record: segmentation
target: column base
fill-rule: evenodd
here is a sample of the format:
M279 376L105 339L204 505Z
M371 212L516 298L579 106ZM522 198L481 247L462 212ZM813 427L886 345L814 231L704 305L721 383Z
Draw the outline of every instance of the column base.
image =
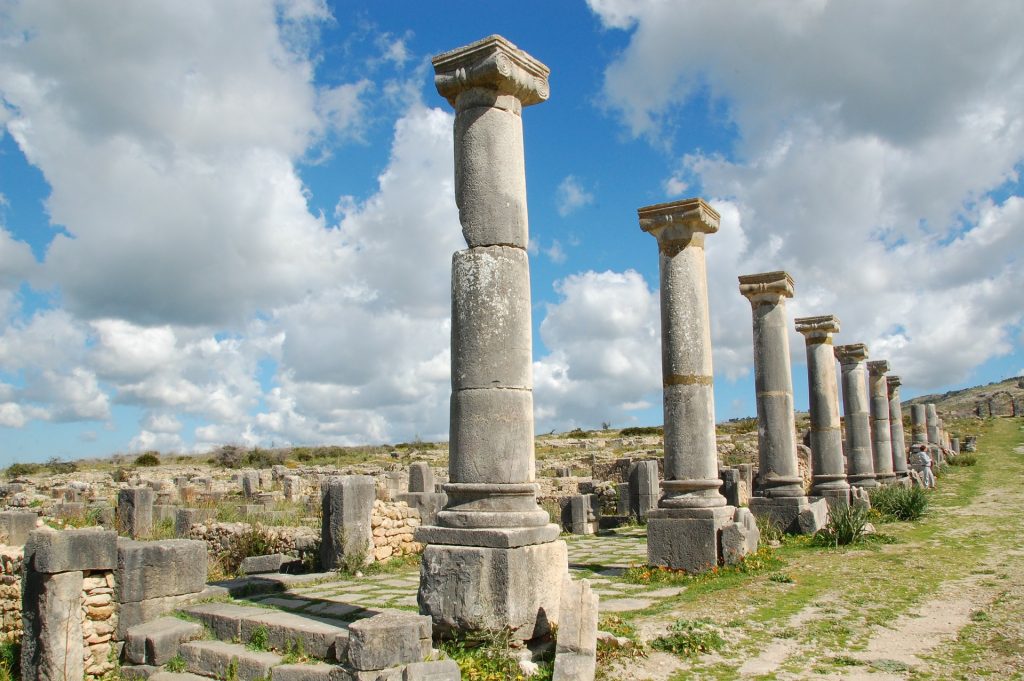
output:
M815 490L815 495L825 500L830 511L833 509L850 506L851 493L850 488L845 489Z
M876 472L876 479L880 486L889 486L897 482L898 478L894 473L887 473L877 474Z
M493 548L512 548L549 543L557 539L560 534L560 529L558 525L550 523L542 526L531 527L465 528L437 526L422 526L416 529L415 540L420 543L459 546Z
M725 563L735 563L744 555L756 551L759 539L759 533L753 518L746 509L724 506L713 508L695 508L689 509L661 508L652 510L648 517L647 529L648 565L667 567L692 573L699 573Z
M786 533L795 534L813 534L824 527L828 520L828 502L823 498L811 498L805 497L780 497L776 498L760 497L751 497L749 504L750 511L758 518L763 517Z
M869 476L857 477L850 476L848 479L851 486L863 489L874 489L881 486L873 474Z
M549 633L552 624L557 624L562 581L567 573L567 549L564 541L552 541L547 543L513 548L497 548L474 546L430 545L426 547L422 557L418 598L420 613L432 617L435 632L444 638L460 632L509 632L514 639L527 640Z

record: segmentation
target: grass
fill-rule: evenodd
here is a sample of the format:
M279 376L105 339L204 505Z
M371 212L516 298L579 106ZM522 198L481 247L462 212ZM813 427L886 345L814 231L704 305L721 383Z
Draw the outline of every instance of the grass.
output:
M666 634L655 639L650 643L653 649L674 654L681 657L691 657L720 650L725 646L725 640L722 636L719 628L709 619L703 618L694 620L680 619L673 623Z
M883 520L894 521L911 521L920 519L927 511L929 504L930 496L929 492L919 487L892 485L875 489L870 492L871 507L882 515Z
M526 677L512 653L511 640L507 632L474 639L465 638L441 642L439 646L442 651L459 665L462 679L469 681L526 681ZM537 673L529 677L530 681L550 681L553 670L553 659L545 659L539 662L539 669ZM553 648L549 656L553 658Z

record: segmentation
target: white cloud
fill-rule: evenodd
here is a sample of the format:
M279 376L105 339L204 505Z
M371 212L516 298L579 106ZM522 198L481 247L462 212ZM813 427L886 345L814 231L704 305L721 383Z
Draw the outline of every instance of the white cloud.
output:
M560 241L556 239L554 239L549 247L544 250L544 254L554 263L561 264L567 260L567 256Z
M1024 314L1008 292L1021 289L1024 235L1021 197L996 192L1019 179L1016 171L1024 157L1024 124L1010 113L1024 108L1024 57L1015 28L1024 21L1024 6L1014 2L994 2L982 13L956 3L845 3L816 0L757 5L703 1L691 3L685 13L670 3L590 0L606 28L631 30L629 45L605 72L605 98L635 135L670 145L683 102L706 95L725 111L739 134L728 155L690 150L668 174L665 187L699 186L701 193L734 210L734 221L707 241L716 372L738 377L750 365L749 308L736 291L735 275L786 268L796 279L797 295L788 305L790 315L837 313L844 327L836 343L866 342L873 357L887 358L911 389L922 390L958 382L986 360L1013 351L1012 331ZM794 357L803 358L802 338L791 335Z
M577 177L568 174L558 186L556 192L557 212L564 218L578 209L591 204L594 200L594 194L586 189Z

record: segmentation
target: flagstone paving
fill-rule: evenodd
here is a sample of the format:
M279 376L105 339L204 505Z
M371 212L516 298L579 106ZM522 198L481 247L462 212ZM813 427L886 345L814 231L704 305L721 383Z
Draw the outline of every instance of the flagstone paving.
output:
M663 599L678 595L682 588L653 588L621 582L620 575L631 566L645 564L647 555L645 528L627 528L596 536L566 536L569 556L569 568L573 578L590 578L593 589L601 596L599 609L604 612L620 612L644 609ZM416 597L419 580L417 567L411 567L402 572L322 581L304 586L297 584L272 595L252 596L248 600L268 606L299 612L353 619L362 616L366 610L387 608L413 610L417 609Z

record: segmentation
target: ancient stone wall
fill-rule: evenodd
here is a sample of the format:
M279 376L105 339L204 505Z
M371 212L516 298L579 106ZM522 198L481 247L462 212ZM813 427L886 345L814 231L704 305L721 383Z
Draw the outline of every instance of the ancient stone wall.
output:
M22 633L21 600L21 578L23 571L23 547L0 546L0 641L18 640Z
M414 541L413 536L416 527L420 525L419 510L410 507L404 502L387 502L376 500L373 506L371 522L373 538L373 552L375 561L386 561L393 557L419 553L423 551L423 545Z

